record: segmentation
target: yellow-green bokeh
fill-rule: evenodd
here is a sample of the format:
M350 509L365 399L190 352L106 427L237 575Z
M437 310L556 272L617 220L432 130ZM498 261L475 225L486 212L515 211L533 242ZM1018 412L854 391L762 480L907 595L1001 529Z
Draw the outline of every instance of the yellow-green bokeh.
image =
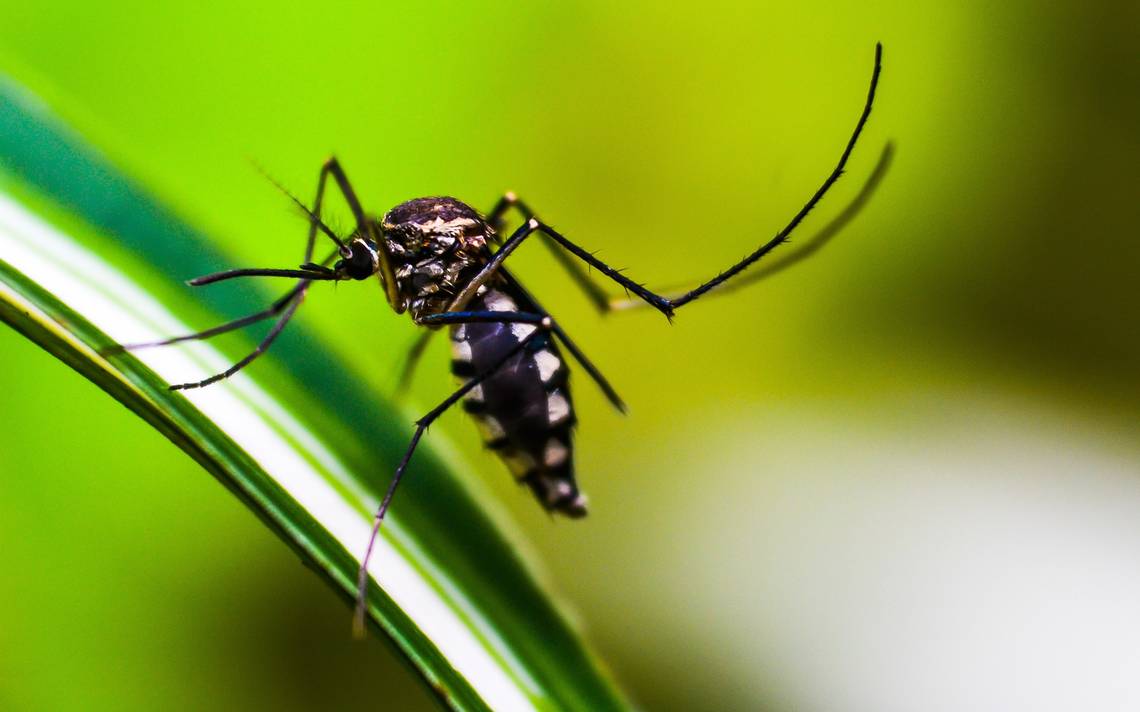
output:
M775 622L786 584L828 570L839 612L845 592L876 575L862 558L833 571L819 538L843 521L866 534L866 495L907 465L906 509L927 513L947 500L940 483L968 470L981 481L1024 466L1030 495L1043 439L1073 458L1073 478L1101 454L1136 472L1135 424L1140 398L1140 240L1135 168L1140 157L1136 7L1025 3L724 3L406 4L177 4L122 3L6 4L0 11L0 58L4 71L37 91L123 168L220 241L236 262L276 267L297 262L304 228L250 160L302 196L310 195L321 159L335 151L374 212L419 194L451 194L484 208L513 188L561 230L652 287L710 275L779 229L830 170L861 107L876 40L886 47L880 100L846 178L804 226L804 238L852 197L888 139L899 149L891 173L859 220L815 259L750 291L686 308L671 328L652 312L598 319L541 249L520 252L515 269L602 367L632 407L621 419L578 377L580 478L594 505L588 522L554 524L513 484L457 413L430 433L460 450L520 524L616 673L649 709L826 707L798 682L809 667L789 668ZM345 608L233 499L170 444L61 365L6 331L0 333L5 434L0 437L0 564L0 708L339 707L392 695L401 706L428 699L378 644L351 645ZM413 331L370 284L314 291L301 316L384 394ZM448 392L444 350L430 350L409 401L410 414ZM808 596L803 610L826 608Z

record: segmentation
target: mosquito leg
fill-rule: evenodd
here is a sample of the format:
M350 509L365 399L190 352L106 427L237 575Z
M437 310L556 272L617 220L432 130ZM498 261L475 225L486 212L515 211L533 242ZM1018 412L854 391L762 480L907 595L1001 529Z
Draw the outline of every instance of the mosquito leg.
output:
M332 156L323 165L321 171L321 183L325 180L326 175L332 175L353 214L359 233L375 242L378 248L380 263L380 273L388 301L394 307L400 303L394 272L384 241L380 235L374 234L373 225L366 217L362 205L338 160Z
M469 311L445 312L424 316L416 321L421 325L436 325L470 323L522 323L542 325L546 328L553 328L553 323L549 315L540 313L509 311L484 311Z
M604 314L611 311L611 299L606 293L590 276L580 263L571 257L554 242L544 235L542 242L567 274L583 292L598 312ZM487 221L496 232L501 228L503 217L512 206L526 221L536 217L532 209L512 192L507 192L501 197L487 217Z
M262 276L297 278L298 283L266 309L203 331L187 335L150 342L123 345L109 349L108 353L167 345L193 340L200 340L238 329L274 316L280 316L278 321L254 351L229 369L201 382L172 385L172 391L203 387L234 374L255 359L269 347L296 311L313 281L336 280L336 274L326 266L337 254L344 254L348 247L323 223L320 216L328 175L334 173L356 215L362 215L359 204L333 158L321 168L313 208L309 209L287 190L271 178L268 179L299 206L310 218L302 269L235 269L202 276L189 281L190 286L201 286L239 277ZM318 228L337 244L338 249L318 263L312 262Z
M510 238L505 241L492 257L452 300L447 307L447 312L455 312L462 311L485 283L494 276L508 256L528 237L541 228L541 224L537 219L532 218L514 232Z
M169 390L186 390L204 387L233 375L249 364L266 351L288 323L304 299L307 283L286 307L274 325L254 350L231 367L220 373L198 382L171 385Z
M877 43L875 53L874 66L867 97L864 107L850 138L833 170L807 202L793 217L790 222L771 239L745 258L699 286L674 299L669 300L670 307L676 309L694 300L744 270L785 241L804 218L819 202L840 177L870 115L881 70L882 46Z
M869 201L888 171L893 160L894 148L893 143L888 143L883 149L878 162L858 193L838 215L806 241L799 243L793 250L738 279L721 285L710 292L710 296L720 296L732 293L775 275L806 259L822 249L840 232L857 217ZM611 298L607 305L609 310L622 311L646 307L646 303L637 299L617 299ZM666 290L669 299L678 299L685 291L680 287Z
M333 173L359 221L363 226L363 214L355 195L335 160L331 159L321 168L313 209L308 208L276 181L270 180L303 210L309 218L309 224L302 269L234 269L199 277L189 281L190 286L201 286L239 277L263 276L296 278L300 280L292 289L263 311L194 334L148 343L127 345L121 348L130 349L166 345L191 340L203 339L240 328L280 314L277 321L253 352L249 354L225 371L198 382L172 385L170 390L185 390L204 387L235 374L265 352L285 327L303 301L312 281L336 280L335 274L325 265L338 254L345 254L347 247L322 221L320 216L329 173ZM337 244L338 249L319 263L312 262L318 228Z
M837 164L821 185L784 228L741 261L731 266L697 287L674 298L670 298L654 293L603 262L547 225L532 217L503 246L480 275L485 283L491 274L484 276L483 272L493 272L506 257L499 258L500 253L517 246L516 238L520 241L537 230L548 236L571 254L600 272L639 298L671 318L675 310L698 298L746 269L786 241L792 232L821 200L841 175L870 114L881 70L882 46L877 44L873 72L864 108ZM470 299L478 285L467 294L471 284L460 294ZM458 307L466 304L457 298Z
M623 414L627 412L627 408L624 402L607 380L593 363L584 354L557 323L552 323L552 330L568 351L583 368L596 384L614 407Z
M368 565L381 524L391 502L393 495L422 436L431 423L457 402L466 394L496 372L513 357L524 350L530 342L542 334L547 333L546 316L534 314L514 314L506 312L472 312L468 314L485 316L487 321L492 321L491 315L502 321L524 321L542 326L521 340L490 368L474 377L416 422L416 429L401 461L376 512L369 540L358 573L357 601L354 619L354 630L357 637L363 636L368 576ZM455 323L460 320L458 315L441 313L435 323Z
M319 174L317 190L310 216L310 224L306 244L305 257L302 263L309 263L312 259L318 227L320 221L328 171L323 167ZM338 251L344 255L345 247L343 242L338 242ZM301 204L294 199L299 205Z
M108 349L108 353L114 353L168 345L194 340L203 340L220 334L229 332L280 314L282 310L286 308L289 303L306 289L308 282L302 281L264 310L196 333L154 341L118 345Z
M525 203L522 202L514 192L508 191L501 196L492 209L486 216L486 221L494 230L499 231L502 227L502 221L505 214L512 207L516 208L525 220L535 216Z

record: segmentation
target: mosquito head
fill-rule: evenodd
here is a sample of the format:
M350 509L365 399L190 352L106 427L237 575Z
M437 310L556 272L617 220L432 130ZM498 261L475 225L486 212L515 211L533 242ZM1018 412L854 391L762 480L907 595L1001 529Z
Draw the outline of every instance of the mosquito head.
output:
M445 197L431 197L412 200L396 206L383 217L380 227L389 248L389 252L400 260L418 262L428 258L441 256L466 247L478 248L484 245L490 229L477 212L460 201Z
M429 197L407 201L389 210L379 222L378 230L385 254L391 262L395 290L400 303L415 318L444 311L456 293L489 258L488 241L494 232L477 211L454 198L442 197Z
M347 253L335 263L334 270L339 279L347 279L362 280L370 277L378 272L380 267L380 261L378 252L375 246L363 238L356 238L347 244Z

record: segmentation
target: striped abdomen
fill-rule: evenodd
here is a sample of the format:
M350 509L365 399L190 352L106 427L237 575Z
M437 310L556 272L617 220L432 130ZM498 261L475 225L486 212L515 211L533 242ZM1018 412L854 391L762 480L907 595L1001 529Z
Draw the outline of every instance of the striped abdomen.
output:
M464 408L476 421L487 446L499 455L516 478L529 486L544 508L575 517L586 514L585 498L578 492L573 469L572 429L575 419L567 381L568 372L559 350L549 334L541 334L465 396ZM465 382L495 367L508 352L537 328L530 324L470 323L451 326L453 372ZM508 287L490 289L473 300L466 308L473 311L517 311L532 312L537 309L526 296Z

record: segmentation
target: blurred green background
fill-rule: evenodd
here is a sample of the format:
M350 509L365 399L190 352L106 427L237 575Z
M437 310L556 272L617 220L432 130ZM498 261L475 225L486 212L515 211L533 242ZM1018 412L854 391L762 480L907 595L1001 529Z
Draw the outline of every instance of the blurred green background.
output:
M656 3L466 4L295 4L7 3L0 7L0 69L36 91L111 158L247 265L295 265L305 228L249 160L304 197L311 194L321 160L335 151L373 212L414 196L449 193L485 209L511 188L567 234L652 287L710 275L752 249L791 217L832 167L862 105L876 39L886 47L880 99L846 177L804 226L803 239L854 196L888 138L899 147L892 170L865 212L817 258L750 290L686 307L672 328L652 312L597 318L541 248L513 256L516 270L601 366L632 407L623 419L579 376L579 477L593 504L589 520L552 522L480 447L474 429L456 412L430 432L497 492L616 675L647 709L1129 709L1140 703L1140 445L1136 424L1140 409L1140 190L1139 5L1068 3L811 3L759 5L711 2L665 10ZM431 699L382 642L352 643L347 609L230 495L151 429L59 363L5 329L0 336L4 428L0 440L0 709L187 709L431 707ZM384 394L414 332L370 284L316 291L299 316ZM431 348L408 400L409 420L449 392L444 343Z

